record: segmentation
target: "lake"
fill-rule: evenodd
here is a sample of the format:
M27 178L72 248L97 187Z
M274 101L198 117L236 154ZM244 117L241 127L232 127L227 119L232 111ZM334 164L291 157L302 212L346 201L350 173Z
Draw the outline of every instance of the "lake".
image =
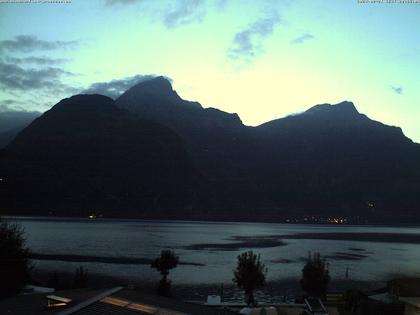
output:
M176 284L210 284L231 283L232 270L235 266L237 254L249 249L261 254L261 258L268 268L268 281L279 281L292 278L299 278L307 253L317 251L327 258L332 279L345 279L347 269L350 280L375 281L382 281L396 275L420 276L420 227L388 227L332 225L301 225L269 223L199 222L93 219L50 219L26 217L14 219L25 228L27 243L36 254L93 256L102 258L91 262L44 260L33 260L35 268L41 270L72 271L80 265L97 274L108 275L128 280L134 278L149 281L154 281L159 278L158 273L150 268L148 263L142 264L132 263L120 264L118 259L153 259L165 248L173 248L184 263L171 272L171 277ZM110 263L106 258L117 259Z

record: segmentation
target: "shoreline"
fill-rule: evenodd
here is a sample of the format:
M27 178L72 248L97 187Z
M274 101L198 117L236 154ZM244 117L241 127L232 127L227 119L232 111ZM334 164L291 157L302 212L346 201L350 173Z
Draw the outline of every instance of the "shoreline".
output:
M208 295L222 295L224 302L243 302L243 292L232 283L178 284L172 281L172 292L174 297L184 300L193 301L205 301ZM291 295L297 297L301 296L303 292L300 286L300 278L286 278L269 281L263 289L256 291L255 297L260 303L265 302L269 303L278 302L282 302L285 295ZM149 293L156 290L158 283L150 281L145 281L141 279L131 279L128 282L127 279L94 273L88 272L88 288L101 288L117 286L133 286L137 289ZM340 279L330 281L329 292L339 292L343 293L348 289L359 289L363 291L368 291L380 289L386 286L386 281L357 281ZM59 284L58 290L74 289L73 282L74 272L57 272ZM54 273L44 270L34 270L31 275L31 279L34 284L44 286Z
M72 262L92 262L114 264L120 264L124 265L127 264L146 265L150 265L154 260L149 258L127 257L120 257L98 256L81 255L71 254L52 254L34 253L30 253L30 259L35 260L55 261ZM178 264L188 266L205 266L205 264L192 262L183 261L179 261Z
M54 216L16 215L6 214L1 216L3 218L9 220L44 221L58 221L67 220L72 221L107 222L130 222L137 221L146 222L181 223L210 224L251 224L255 223L270 224L299 225L307 225L331 227L335 227L339 226L346 227L346 226L353 227L399 227L416 228L420 227L420 223L389 223L377 223L373 222L365 223L328 223L324 222L320 223L303 221L299 222L286 221L286 219L276 220L250 220L243 219L245 220L217 219L216 218L207 220L190 218L181 218L165 219L145 217L144 218L116 217L100 217L94 218L75 216Z

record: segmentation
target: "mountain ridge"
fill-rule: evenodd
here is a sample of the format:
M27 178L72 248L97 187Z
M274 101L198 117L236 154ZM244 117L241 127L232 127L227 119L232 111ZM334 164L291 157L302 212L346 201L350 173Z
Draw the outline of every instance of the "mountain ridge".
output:
M397 128L402 131L401 127L390 125L374 120L359 112L353 102L345 100L335 104L327 103L314 105L303 112L300 113L287 115L283 117L277 118L267 121L255 126L244 125L238 113L231 113L212 107L205 108L199 103L182 99L175 90L173 90L171 83L165 76L158 76L156 78L140 82L129 89L118 98L116 100L117 104L123 102L118 100L124 98L123 95L130 91L135 91L147 87L154 86L154 93L159 92L159 86L162 87L166 94L172 92L173 94L182 105L189 104L196 104L195 109L200 109L206 111L214 111L231 118L245 127L252 127L256 128L280 120L291 117L294 117L306 114L316 114L325 113L329 115L334 115L333 118L340 118L351 116L366 119L366 118L372 121L377 122L385 126ZM407 137L409 139L415 143L413 140Z
M352 102L346 101L336 104L318 104L299 114L276 119L254 127L244 125L238 115L211 108L203 108L199 103L182 100L164 76L136 84L115 100L99 95L77 95L61 101L25 129L0 154L0 177L5 178L20 178L18 182L25 187L25 198L11 201L8 207L18 212L36 203L39 210L43 204L63 214L86 213L80 209L83 204L88 208L101 208L105 216L154 218L282 220L288 217L311 215L322 216L337 215L349 217L367 216L371 221L388 219L393 215L402 220L407 217L420 219L420 214L416 210L420 194L420 172L416 164L420 157L420 146L403 135L401 128L385 125L360 114ZM24 186L34 176L46 182L55 194L47 193L50 199L44 200L37 186ZM0 196L19 196L18 183L10 184L5 180L0 188ZM83 182L84 193L72 186L78 179ZM56 173L66 180L56 181ZM56 161L52 168L45 161ZM22 173L21 169L30 169L29 173ZM61 204L59 200L68 200L66 205ZM122 188L115 184L123 181Z
M153 212L158 203L160 209L177 208L186 204L189 198L192 175L189 159L181 140L169 129L154 122L133 117L117 107L112 99L101 95L77 95L62 100L29 125L4 149L0 152L0 171L2 182L0 193L2 200L1 209L20 214L24 212L76 216L87 216L92 212L102 213L108 216L118 216L118 208L122 208L126 216L139 217L138 208Z

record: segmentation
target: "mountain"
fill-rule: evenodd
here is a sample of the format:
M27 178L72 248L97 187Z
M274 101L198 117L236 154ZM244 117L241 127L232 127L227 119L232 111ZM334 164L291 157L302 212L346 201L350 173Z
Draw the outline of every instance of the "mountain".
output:
M420 219L417 209L420 199L420 146L404 136L400 128L382 124L358 112L354 104L347 101L335 105L325 104L316 105L304 112L268 122L256 127L245 126L237 115L210 108L203 108L199 103L183 100L163 76L135 85L115 100L99 95L79 95L61 101L22 131L0 154L0 195L3 205L1 210L15 213L75 215L85 215L91 211L100 212L107 216L162 218L280 221L300 217L346 217L356 222L363 218L373 222L412 222Z
M8 110L0 112L0 149L4 147L23 129L32 121L37 117L42 114L38 112Z
M213 129L217 128L227 131L231 131L236 128L244 127L238 115L236 114L229 114L213 108L204 109L198 102L194 102L183 100L172 88L171 84L168 79L161 76L150 80L142 82L132 87L120 96L116 101L117 106L124 108L131 112L139 114L142 118L152 120L163 123L181 131L192 128L201 129Z
M2 209L13 209L14 214L24 210L26 214L45 213L64 215L87 215L94 212L109 216L137 217L152 212L157 208L170 212L175 209L186 208L190 199L189 192L192 170L190 161L179 137L167 128L151 121L134 118L115 106L114 101L107 97L99 95L77 95L61 101L22 131L0 154Z
M420 177L415 162L419 156L419 146L404 136L400 128L385 125L375 121L358 112L354 104L346 101L335 105L325 104L316 105L302 113L271 121L256 127L244 126L238 116L213 109L203 109L200 104L182 100L172 88L170 82L162 77L146 82L142 82L128 90L116 101L117 105L141 117L157 121L175 131L183 140L196 168L200 173L201 182L207 193L203 198L204 208L211 208L211 214L222 217L234 213L243 217L268 219L288 215L291 208L295 214L314 213L318 215L355 215L380 208L391 213L397 208L404 215L412 210L417 201L415 194L420 191Z
M259 146L258 153L271 157L263 165L260 175L260 180L264 181L267 195L272 197L274 206L284 203L303 209L315 209L314 205L328 213L345 215L358 214L376 216L376 209L382 209L382 214L389 211L391 216L404 215L414 210L418 201L415 195L420 192L420 173L416 165L420 155L420 146L404 136L400 128L385 125L360 114L352 102L344 102L334 105L324 104L315 106L301 114L290 116L263 124L255 128L255 136ZM373 208L366 205L376 205Z
M188 152L201 180L200 196L203 208L210 208L209 215L214 216L216 210L220 216L224 216L224 211L233 208L241 208L247 198L248 186L252 186L252 180L247 171L248 162L245 156L249 148L248 137L249 128L243 125L238 115L224 112L214 108L203 108L200 103L183 100L173 89L169 81L163 77L157 77L153 80L144 81L134 86L121 95L116 101L116 105L144 119L152 120L170 128L179 135L185 144Z

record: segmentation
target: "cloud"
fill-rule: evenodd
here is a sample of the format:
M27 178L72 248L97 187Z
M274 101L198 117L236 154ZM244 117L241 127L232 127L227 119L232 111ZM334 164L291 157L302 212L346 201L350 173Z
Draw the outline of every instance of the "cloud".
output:
M403 94L403 89L400 85L399 87L395 86L391 86L392 91L396 92L395 93L400 95Z
M72 48L78 45L78 41L47 41L38 39L36 36L28 35L21 35L17 36L10 40L4 40L0 41L0 52L6 51L11 52L31 52L35 50L47 51L59 49L63 49Z
M0 100L0 113L2 113L4 118L5 117L5 113L14 113L18 112L20 113L22 112L34 114L33 113L39 114L39 112L37 111L31 111L27 110L22 106L25 105L21 102L13 99L6 99L4 100Z
M157 17L158 21L163 23L169 29L175 28L179 26L196 22L201 22L204 18L206 14L206 9L205 5L208 0L170 0L164 1L140 0L104 0L105 6L128 5L143 3L148 4L143 10L151 10L151 16ZM218 0L215 5L221 9L224 5L225 0Z
M75 90L60 81L63 76L71 76L75 74L53 65L57 65L69 61L68 59L53 58L45 56L36 56L16 57L15 53L26 53L36 51L47 51L71 48L75 47L79 43L76 41L48 41L39 39L35 36L27 35L21 35L10 39L0 41L0 52L3 56L0 61L0 90L11 93L23 91L31 91L36 90L46 92L55 95L61 93L71 93ZM36 67L27 67L31 65Z
M0 113L5 114L3 113L18 112L35 113L39 114L39 111L35 110L29 110L25 108L28 104L33 105L37 105L34 107L40 107L40 104L32 99L25 99L20 96L17 97L19 98L13 99L0 99ZM5 117L4 114L3 117Z
M2 106L4 108L6 106L12 105L19 102L15 101L17 100L8 99L4 99L6 100L1 100L0 102L0 106Z
M264 51L263 46L263 41L267 38L272 35L276 26L281 21L277 13L269 17L262 18L249 25L247 28L235 34L232 41L232 45L228 51L228 57L232 59L236 59L243 58L247 61L251 61L255 57L260 54Z
M226 7L228 3L228 1L226 0L216 0L215 5L216 9L220 11L224 10Z
M118 97L128 89L136 84L152 79L156 77L156 75L135 75L137 76L128 77L121 79L114 80L106 82L99 82L91 84L87 89L81 93L88 94L99 94L111 97L111 98L115 99ZM172 80L168 78L170 81Z
M32 111L28 111L20 107L18 108L14 107L14 108L7 106L3 105L4 101L0 101L0 133L11 132L16 129L21 129L27 125L37 117L41 115L41 112ZM6 100L7 101L11 100Z
M61 82L61 77L66 76L72 76L75 74L56 67L32 68L27 69L14 64L7 63L0 59L0 73L3 73L0 77L0 90L7 91L12 91L45 90L55 93L69 93L75 90L66 85Z
M111 6L114 5L122 5L138 3L139 2L143 0L105 0L105 5Z
M194 22L201 22L206 15L205 4L205 0L176 0L171 9L164 14L163 21L164 25L168 28L173 28L182 25L188 24Z
M10 99L6 99L4 100L0 100L0 113L6 112L13 111L15 110L14 105L18 104L20 103L15 100Z
M5 61L9 63L16 64L27 64L46 65L55 65L64 63L70 61L70 59L58 58L52 58L45 56L35 57L37 56L32 56L23 58L9 57L5 57Z
M391 88L395 93L400 95L403 94L403 89L404 88L400 87L391 86Z
M306 33L290 41L291 44L293 45L297 45L302 44L307 41L309 41L315 39L315 36L311 34L307 33Z

